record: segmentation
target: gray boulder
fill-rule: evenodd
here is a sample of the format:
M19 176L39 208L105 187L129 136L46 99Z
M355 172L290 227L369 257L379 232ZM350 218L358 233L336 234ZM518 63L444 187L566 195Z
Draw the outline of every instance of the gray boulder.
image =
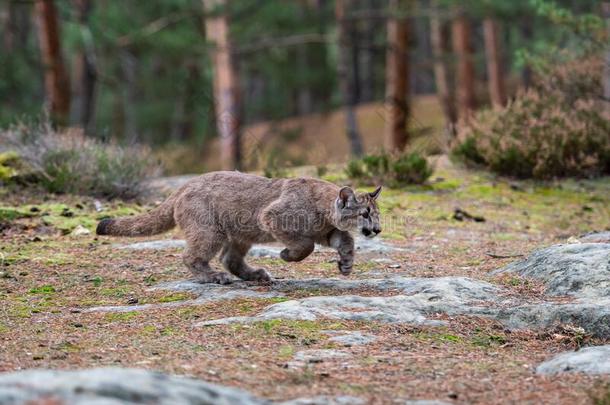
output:
M604 231L600 232L594 232L586 234L578 238L581 242L594 243L610 243L610 231Z
M516 262L494 272L491 274L508 273L513 273L542 280L546 285L548 295L570 295L580 298L610 297L610 243L583 243L579 244L557 245L536 251L523 261Z
M134 369L108 368L68 371L40 370L31 370L0 374L0 404L5 405L32 403L59 403L73 405L88 405L93 404L116 405L145 404L175 405L188 404L231 405L235 404L252 405L270 404L267 400L259 399L244 391L212 384L194 379L166 375L158 372Z
M495 317L510 328L515 329L542 329L558 324L569 324L583 328L588 333L599 338L610 338L610 299L597 299L599 300L584 301L580 300L573 303L560 304L552 303L545 303L525 305L513 307L507 307L499 310Z
M580 373L597 375L598 374L610 374L610 345L601 346L588 347L575 352L569 352L563 353L539 365L535 371L539 374Z

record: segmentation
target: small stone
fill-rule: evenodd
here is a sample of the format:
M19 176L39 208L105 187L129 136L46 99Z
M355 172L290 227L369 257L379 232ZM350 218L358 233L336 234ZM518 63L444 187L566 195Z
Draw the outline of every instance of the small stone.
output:
M68 217L69 218L74 216L74 213L67 208L64 208L64 209L60 215L64 217Z
M72 236L83 236L90 235L91 233L91 231L79 224L80 225L77 225L71 233Z
M140 300L136 297L130 297L129 299L128 297L127 304L130 305L137 304L139 301Z
M603 346L596 346L584 348L574 352L569 352L563 353L555 357L540 364L536 369L537 374L585 373L583 374L597 375L610 374L610 344Z

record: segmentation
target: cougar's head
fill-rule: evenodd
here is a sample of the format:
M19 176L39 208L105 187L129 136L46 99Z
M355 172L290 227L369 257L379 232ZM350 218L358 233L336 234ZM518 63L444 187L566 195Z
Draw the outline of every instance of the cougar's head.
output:
M343 187L335 201L334 212L335 225L339 229L345 231L352 231L356 230L360 232L367 238L372 238L378 235L381 231L380 216L378 207L376 201L381 191L381 187L370 193L356 193L349 187Z

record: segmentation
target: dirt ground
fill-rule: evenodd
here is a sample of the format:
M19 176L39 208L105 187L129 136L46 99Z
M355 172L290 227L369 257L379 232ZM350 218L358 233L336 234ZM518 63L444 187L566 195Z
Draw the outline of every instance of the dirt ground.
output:
M253 315L279 298L234 299L200 305L117 313L86 312L93 306L173 302L190 298L189 294L149 289L160 282L190 278L180 261L180 249L135 251L116 248L117 244L131 243L133 239L97 237L93 234L74 235L75 228L92 231L98 218L134 214L149 209L153 202L96 201L88 197L60 196L14 190L1 190L0 213L0 372L31 368L69 369L108 366L145 368L200 378L210 382L242 388L262 397L279 400L318 395L352 395L380 405L406 399L433 399L456 403L602 404L610 402L610 378L579 375L541 376L534 373L535 366L557 353L582 345L608 343L590 338L577 338L554 331L510 331L494 321L475 317L439 315L449 326L433 327L333 320L309 321L267 321L244 325L193 326L198 322L232 316ZM384 219L383 239L406 250L387 255L394 265L372 261L365 255L358 256L352 278L371 278L371 272L423 277L457 275L486 280L536 300L544 290L537 282L514 277L492 277L488 273L539 247L562 242L590 231L610 229L610 178L544 184L498 179L488 174L439 164L430 185L383 191L380 202ZM250 263L267 269L275 276L284 278L339 277L333 254L318 251L303 262L289 264L273 258L249 258ZM292 368L289 363L297 351L330 348L346 351L350 355ZM328 330L357 330L378 337L374 343L346 348L329 340ZM454 219L455 207L484 218L484 222ZM324 291L292 291L290 297L332 294ZM168 235L140 240L181 237L177 229Z

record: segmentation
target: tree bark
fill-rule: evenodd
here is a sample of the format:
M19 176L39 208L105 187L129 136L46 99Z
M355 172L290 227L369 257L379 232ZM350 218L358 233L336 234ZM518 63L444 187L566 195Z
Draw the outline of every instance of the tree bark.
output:
M488 83L491 101L493 106L500 107L504 105L506 101L506 94L503 67L502 69L501 47L499 39L500 35L500 29L496 20L492 17L486 17L483 23L486 58L486 62L488 77Z
M0 26L3 27L2 32L2 42L4 50L10 55L13 52L15 40L14 35L15 31L14 22L14 7L12 2L6 2L0 9Z
M471 41L472 31L471 24L469 20L462 11L458 11L458 15L454 19L452 25L452 31L453 49L457 59L457 94L458 112L459 118L467 121L476 107L475 91L474 87L475 77L475 73L473 59L473 50Z
M68 78L62 56L59 26L56 9L53 0L36 0L34 10L38 25L38 34L42 60L44 68L45 95L51 118L56 124L63 125L67 124L69 116L70 104L70 88Z
M364 102L371 102L374 98L375 80L373 67L374 63L373 39L375 30L374 21L372 18L366 18L362 21L363 33L361 37L361 45L362 45L360 54L361 74L361 83L360 100ZM364 0L363 3L365 9L372 10L374 6L372 0Z
M240 115L238 77L231 52L232 49L229 30L229 21L226 11L229 2L225 0L203 0L205 10L208 14L205 22L207 39L215 45L211 53L211 57L214 67L214 92L216 123L221 143L221 157L223 169L228 170L238 169L240 165L240 129L241 119Z
M530 44L533 40L533 27L532 29L533 19L529 16L524 16L520 23L521 39L524 44ZM521 79L523 87L527 88L531 87L533 74L532 69L530 65L526 64L522 69L521 74Z
M361 138L355 113L356 98L353 84L353 80L350 80L349 69L350 62L349 53L349 46L348 42L349 38L350 26L349 21L345 18L346 6L350 0L336 0L335 5L335 16L337 21L338 33L338 44L339 48L337 66L338 77L341 95L342 95L346 119L347 134L351 149L352 156L361 156L363 152L363 148Z
M389 5L391 15L387 21L387 42L388 46L386 58L386 66L385 147L388 152L401 152L406 146L408 141L407 124L410 112L408 99L409 87L408 40L408 20L406 16L410 0L391 0Z
M606 111L610 112L610 45L607 46L605 53L604 75L603 77L604 95L604 99L606 103ZM610 36L610 2L607 1L602 3L602 13L603 17L606 21L606 24L608 36Z
M129 143L135 143L142 140L139 137L136 112L137 98L137 69L138 59L133 55L129 49L124 48L119 50L119 60L121 71L122 84L121 87L124 103L124 110L123 114L124 122L123 128L125 137Z
M439 15L439 8L437 0L433 0L432 7L433 14L430 20L430 28L431 40L434 62L434 72L437 95L442 108L446 124L446 132L452 137L456 136L455 126L457 119L457 113L455 103L455 95L449 81L447 53L449 48L448 39L446 33L443 29L443 23Z
M86 133L91 133L93 129L95 102L95 93L97 78L96 60L92 37L89 25L89 18L92 7L91 0L74 0L78 20L80 27L82 42L82 47L78 52L75 59L75 66L74 83L75 83L73 108L74 114L74 121L78 123Z

